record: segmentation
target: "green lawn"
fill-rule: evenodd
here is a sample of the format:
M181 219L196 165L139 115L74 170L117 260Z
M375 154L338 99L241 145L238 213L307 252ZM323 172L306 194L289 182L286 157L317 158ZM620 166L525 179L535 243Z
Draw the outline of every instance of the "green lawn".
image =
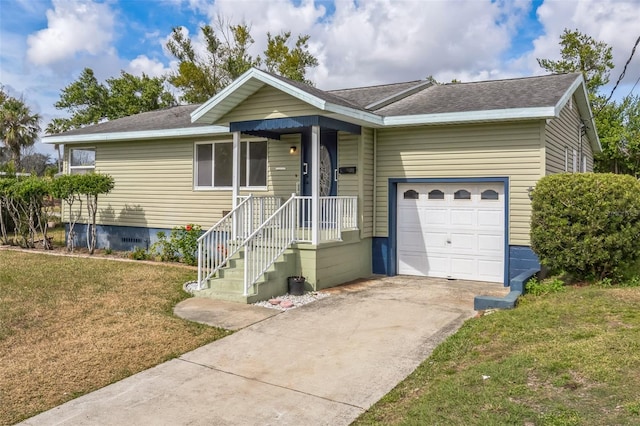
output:
M172 315L173 305L189 296L181 290L182 284L195 278L195 271L181 266L143 264L101 259L52 256L35 252L0 251L0 425L11 424L189 351L228 334L223 330L188 322Z
M356 421L356 425L384 424L436 425L640 425L640 288L569 287L565 292L537 297L526 295L515 310L497 312L467 321L459 331L448 339L412 374Z

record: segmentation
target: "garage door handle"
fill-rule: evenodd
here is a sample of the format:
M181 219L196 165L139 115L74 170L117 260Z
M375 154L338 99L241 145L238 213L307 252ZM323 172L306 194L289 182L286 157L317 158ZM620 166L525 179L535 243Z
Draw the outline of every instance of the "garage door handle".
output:
M447 243L450 244L451 244L451 239L447 239Z

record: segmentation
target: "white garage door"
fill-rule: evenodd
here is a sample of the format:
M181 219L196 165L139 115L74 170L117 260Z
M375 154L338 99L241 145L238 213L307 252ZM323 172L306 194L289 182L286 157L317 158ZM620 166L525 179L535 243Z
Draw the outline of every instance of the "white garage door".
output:
M504 185L500 183L398 184L397 235L398 274L498 282L503 282L504 268Z

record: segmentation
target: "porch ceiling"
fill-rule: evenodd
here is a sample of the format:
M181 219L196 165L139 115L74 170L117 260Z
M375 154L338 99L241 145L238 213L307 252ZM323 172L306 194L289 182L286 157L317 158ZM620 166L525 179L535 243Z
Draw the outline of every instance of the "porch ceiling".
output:
M270 138L279 140L282 134L300 133L304 129L313 126L320 126L321 129L328 129L338 131L342 131L358 135L361 134L361 126L328 117L317 115L311 116L304 116L281 118L254 120L230 123L230 132L238 131L245 134Z

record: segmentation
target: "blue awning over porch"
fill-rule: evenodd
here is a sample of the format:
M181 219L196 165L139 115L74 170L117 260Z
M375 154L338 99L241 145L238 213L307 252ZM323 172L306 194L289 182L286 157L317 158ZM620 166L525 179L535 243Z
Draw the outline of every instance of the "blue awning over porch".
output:
M235 132L237 131L245 134L279 140L281 135L285 134L300 133L313 126L318 126L322 129L327 129L337 131L342 131L353 134L361 135L361 126L328 117L316 115L310 116L302 116L270 119L254 120L230 123L230 131Z

